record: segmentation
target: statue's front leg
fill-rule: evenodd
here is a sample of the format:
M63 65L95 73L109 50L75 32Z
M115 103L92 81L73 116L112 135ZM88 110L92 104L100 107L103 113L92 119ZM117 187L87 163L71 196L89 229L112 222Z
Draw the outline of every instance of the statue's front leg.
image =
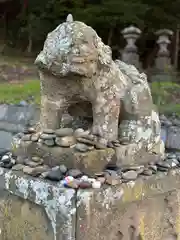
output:
M43 97L41 97L41 114L40 116L41 130L44 129L58 129L60 126L62 115L67 108L67 103L63 100L65 99L61 99L57 101L54 101L49 99L45 96Z
M92 134L96 135L108 141L116 140L118 136L118 125L120 109L120 100L116 98L110 99L112 98L108 98L108 96L100 95L92 105L93 115L93 119Z

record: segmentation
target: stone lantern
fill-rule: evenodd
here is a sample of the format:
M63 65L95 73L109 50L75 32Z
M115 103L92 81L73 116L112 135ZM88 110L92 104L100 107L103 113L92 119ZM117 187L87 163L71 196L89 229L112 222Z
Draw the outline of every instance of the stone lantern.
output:
M141 30L134 26L130 26L126 28L120 33L122 33L124 38L127 42L127 44L124 49L122 53L121 60L129 64L131 64L139 68L139 58L137 46L135 44L137 40L140 36L141 34Z
M173 34L173 31L172 31L168 29L160 29L162 30L158 30L155 34L158 36L157 43L159 47L159 48L156 59L155 64L156 69L160 71L167 72L165 71L171 68L171 64L170 53L168 49L168 45L171 43L170 38Z

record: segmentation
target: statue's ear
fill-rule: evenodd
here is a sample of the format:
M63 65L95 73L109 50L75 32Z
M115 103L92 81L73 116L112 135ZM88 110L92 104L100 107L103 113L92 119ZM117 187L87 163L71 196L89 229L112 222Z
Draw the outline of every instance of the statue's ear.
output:
M102 42L101 38L97 37L96 37L94 42L98 52L98 60L100 65L110 66L109 65L111 64L112 60L112 52L110 47L106 45Z

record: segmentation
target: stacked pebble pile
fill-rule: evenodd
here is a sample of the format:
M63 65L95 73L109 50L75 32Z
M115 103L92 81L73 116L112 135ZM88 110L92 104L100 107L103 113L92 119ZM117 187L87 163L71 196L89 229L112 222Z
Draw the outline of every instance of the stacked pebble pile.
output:
M56 146L68 148L73 148L78 151L83 152L89 151L95 149L93 148L100 149L104 149L108 147L116 147L120 146L120 141L116 140L112 142L107 143L106 141L102 139L98 139L98 137L94 135L90 134L89 130L85 131L81 128L74 130L71 128L61 128L54 131L54 130L50 129L46 129L41 133L36 133L35 129L33 128L29 128L24 130L24 132L18 135L21 141L24 142L36 142L47 145L48 147L52 147Z
M64 165L62 165L51 168L43 163L43 159L35 156L30 159L26 159L19 163L15 157L10 152L6 152L1 156L0 161L0 167L11 169L13 171L22 171L26 174L30 175L34 177L38 177L57 182L60 182L64 187L68 187L76 189L79 188L85 189L88 188L100 188L103 184L114 185L118 185L122 183L126 183L132 181L134 181L138 178L147 178L151 176L160 172L167 174L169 170L180 167L180 153L167 153L165 159L154 163L150 163L146 165L135 166L131 166L124 168L116 168L115 166L104 170L103 172L97 173L93 176L88 176L86 175L78 169L69 169Z

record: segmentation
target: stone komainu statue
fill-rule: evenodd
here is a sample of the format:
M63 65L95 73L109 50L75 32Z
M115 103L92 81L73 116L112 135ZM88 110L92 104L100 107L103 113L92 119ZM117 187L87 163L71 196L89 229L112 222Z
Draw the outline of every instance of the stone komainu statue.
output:
M135 144L140 147L145 146L148 150L160 142L160 126L159 117L152 100L150 89L147 80L145 73L140 74L137 69L118 60L113 62L112 57L112 53L110 47L105 45L92 28L81 22L75 21L69 16L66 22L62 23L53 31L49 33L44 44L44 48L36 58L35 63L39 68L41 84L41 115L40 119L41 129L48 128L54 129L59 128L62 114L73 104L78 102L87 101L91 103L92 107L93 122L92 127L92 134L97 136L110 142L119 138L123 144Z

